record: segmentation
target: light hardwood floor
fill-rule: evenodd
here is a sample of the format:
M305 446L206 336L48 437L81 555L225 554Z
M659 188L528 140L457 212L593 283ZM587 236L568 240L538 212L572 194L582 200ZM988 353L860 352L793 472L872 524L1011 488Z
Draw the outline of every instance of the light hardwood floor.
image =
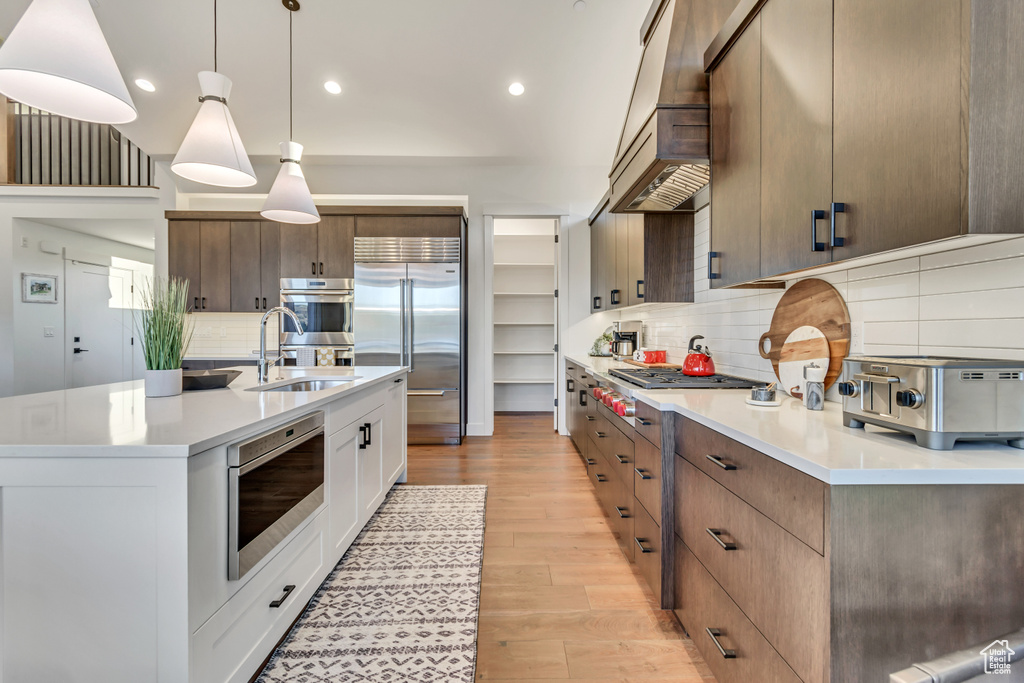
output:
M553 432L551 415L496 415L494 438L467 437L462 446L418 446L409 448L409 484L488 484L478 648L477 680L499 683L562 680L593 683L627 683L650 681L685 683L714 683L714 678L671 614L654 608L653 596L621 554L602 513L582 463L570 440Z

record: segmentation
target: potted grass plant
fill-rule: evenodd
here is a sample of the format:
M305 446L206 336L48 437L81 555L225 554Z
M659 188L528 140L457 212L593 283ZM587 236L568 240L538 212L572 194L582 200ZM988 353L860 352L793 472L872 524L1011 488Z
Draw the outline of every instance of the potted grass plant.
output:
M188 317L188 281L172 277L168 279L154 278L143 289L141 296L142 309L136 314L136 327L143 349L146 366L145 379L145 396L150 397L178 396L182 391L182 358L190 342L193 329Z

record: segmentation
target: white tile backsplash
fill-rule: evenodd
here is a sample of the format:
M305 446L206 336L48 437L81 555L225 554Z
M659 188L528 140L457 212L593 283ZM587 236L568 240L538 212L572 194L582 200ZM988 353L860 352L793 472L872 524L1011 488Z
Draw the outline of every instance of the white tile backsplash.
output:
M187 357L208 356L247 356L253 351L259 349L259 328L263 313L195 313L190 316L194 326L193 338L186 353ZM272 316L267 322L267 344L269 348L276 349L278 336L278 316Z
M1024 238L1014 238L937 253L835 271L820 275L805 273L800 277L819 277L833 284L846 299L852 322L864 324L864 353L882 355L934 355L1024 359ZM643 319L647 347L666 349L669 362L683 362L689 337L700 333L712 351L719 371L770 381L775 379L770 362L759 357L756 340L769 328L774 309L784 293L780 290L709 290L707 278L707 252L709 248L709 211L698 212L695 225L695 303L652 305L621 311L621 319ZM837 399L833 390L828 397Z

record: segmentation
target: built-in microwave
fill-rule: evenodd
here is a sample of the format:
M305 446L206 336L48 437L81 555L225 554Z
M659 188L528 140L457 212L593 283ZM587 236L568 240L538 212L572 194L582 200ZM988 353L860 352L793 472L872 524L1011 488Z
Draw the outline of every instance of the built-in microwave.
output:
M229 479L229 529L228 580L238 580L276 549L290 533L315 515L324 505L326 444L324 433L324 413L319 411L240 443L230 446L228 450Z

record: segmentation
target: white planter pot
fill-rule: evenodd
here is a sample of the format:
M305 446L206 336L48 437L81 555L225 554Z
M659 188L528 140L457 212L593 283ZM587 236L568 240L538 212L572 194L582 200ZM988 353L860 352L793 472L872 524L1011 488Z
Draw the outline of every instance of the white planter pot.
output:
M145 397L161 397L176 396L182 394L182 370L180 368L173 370L145 370Z

